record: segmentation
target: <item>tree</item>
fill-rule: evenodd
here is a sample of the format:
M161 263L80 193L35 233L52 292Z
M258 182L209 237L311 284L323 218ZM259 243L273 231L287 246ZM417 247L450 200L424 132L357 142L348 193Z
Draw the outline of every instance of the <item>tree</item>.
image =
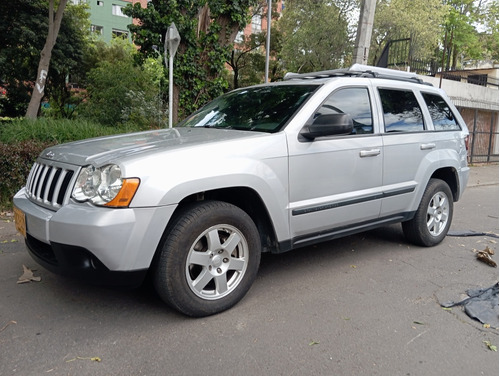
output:
M81 109L81 115L85 117L106 125L113 126L121 123L132 122L145 128L157 126L158 112L158 85L156 79L157 74L154 67L148 66L156 61L154 59L146 60L147 64L139 67L135 62L136 48L127 41L120 38L114 38L110 45L97 43L94 50L98 60L97 66L90 71L88 75L87 95L86 102Z
M227 63L231 67L233 78L231 88L236 90L241 85L246 87L249 80L249 84L260 81L262 79L254 77L261 71L263 76L264 70L265 58L260 49L265 46L265 33L260 33L258 34L252 34L248 36L243 36L243 40L239 43L237 43L235 49L232 50L230 58ZM241 77L248 69L253 76L249 78L247 74L248 81L243 83Z
M479 60L491 60L498 62L498 0L378 0L372 39L371 63L376 65L383 47L391 40L403 38L411 38L411 47L408 58L415 60L438 61L440 65L444 52L445 62L444 70L454 70L463 68L465 64Z
M339 68L349 60L348 52L352 49L352 41L350 37L346 15L334 2L325 0L291 0L286 2L286 6L282 17L278 23L278 27L283 35L282 43L281 58L287 70L297 72L305 72ZM346 1L341 1L342 5L346 5Z
M152 46L157 46L162 54L165 34L170 24L174 21L181 37L181 42L178 48L174 63L173 119L175 123L221 93L227 88L227 82L224 77L225 63L229 58L235 36L248 22L248 11L250 6L256 4L257 0L239 0L235 1L225 0L152 0L146 8L142 8L138 3L133 6L128 6L124 13L139 20L139 24L129 26L136 44L140 46L142 58L154 56L155 52Z
M56 13L54 13L54 4L55 0L49 0L49 18L48 31L45 44L40 54L40 59L38 67L36 80L26 114L26 118L36 119L38 115L38 111L40 107L41 100L44 94L45 86L53 48L56 42L61 24L64 10L66 6L67 0L59 0L59 2Z
M77 84L77 88L85 87L85 78L87 73L91 66L85 64L91 52L91 43L90 24L87 11L89 6L85 3L78 5L68 5L60 28L57 45L53 49L52 53L50 73L47 75L47 79L45 87L45 97L49 97L50 107L50 115L56 117L72 118L83 98L83 96L73 89L73 85ZM48 112L44 112L44 116L48 116Z
M263 82L265 75L265 52L267 36L267 30L258 32L247 35L243 34L241 38L235 42L230 58L227 63L231 69L232 81L231 89L257 84ZM281 61L278 60L278 53L281 49L281 34L277 28L272 26L270 42L270 80L274 81L283 76L281 65ZM259 16L267 19L267 6L268 2L260 0L260 4L252 9L252 16ZM276 3L274 3L271 16L272 20L279 20L279 14L276 10Z
M444 26L445 30L444 46L446 61L446 65L445 70L455 70L463 66L459 59L463 62L483 60L489 57L498 60L498 0L493 1L457 0L447 0L449 11L446 17ZM477 28L481 28L484 32L479 32Z
M370 59L372 66L376 64L385 45L391 40L406 38L411 38L412 40L410 55L419 59L428 59L432 57L440 40L441 34L441 26L447 9L442 0L379 0L377 3L370 52Z
M29 99L29 86L28 77L33 77L36 73L36 66L35 59L43 44L42 30L46 27L46 18L33 17L34 14L46 14L46 9L42 3L25 0L13 1L15 2L0 1L0 37L0 86L6 89L6 96L1 99L1 105L0 109L4 116L18 116L25 113Z
M48 13L48 0L18 0L14 1L0 1L0 66L0 84L6 91L6 96L0 98L0 115L16 117L25 115L33 87L32 80L36 77L40 54L46 40L48 25L48 17L38 17L33 15L44 15ZM62 21L57 43L52 51L51 68L48 74L45 89L45 98L50 95L54 100L66 89L66 78L69 72L71 77L78 73L78 77L85 76L80 70L85 68L82 63L90 31L86 4L76 5L68 4Z
M483 43L484 47L484 58L492 60L492 62L498 64L499 62L499 0L493 0L488 3L482 16L484 30L481 34L481 39Z

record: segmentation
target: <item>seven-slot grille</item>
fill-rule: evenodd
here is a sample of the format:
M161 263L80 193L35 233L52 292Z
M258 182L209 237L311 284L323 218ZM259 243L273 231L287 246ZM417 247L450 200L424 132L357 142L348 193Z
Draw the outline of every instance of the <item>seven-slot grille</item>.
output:
M69 199L70 189L70 183L75 171L59 166L53 166L35 162L29 174L26 186L26 190L29 198L37 203L52 209L58 209Z

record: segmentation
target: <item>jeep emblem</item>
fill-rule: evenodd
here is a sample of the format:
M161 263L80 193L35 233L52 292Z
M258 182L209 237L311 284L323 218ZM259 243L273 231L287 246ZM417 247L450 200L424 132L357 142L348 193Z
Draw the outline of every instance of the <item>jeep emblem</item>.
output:
M52 151L48 151L50 152L47 152L45 156L48 158L51 158L52 159L55 155L56 154Z

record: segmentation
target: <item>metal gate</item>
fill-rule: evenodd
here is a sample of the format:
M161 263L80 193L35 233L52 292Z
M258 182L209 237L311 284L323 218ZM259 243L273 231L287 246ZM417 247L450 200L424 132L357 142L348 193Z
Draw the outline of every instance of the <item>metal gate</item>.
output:
M470 133L469 154L469 163L484 163L499 162L499 147L498 112L485 110L461 107L459 110L467 125Z

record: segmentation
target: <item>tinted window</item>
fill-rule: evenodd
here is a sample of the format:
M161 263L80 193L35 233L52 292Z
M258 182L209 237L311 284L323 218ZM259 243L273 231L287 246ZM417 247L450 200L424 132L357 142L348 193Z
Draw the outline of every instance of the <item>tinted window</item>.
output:
M179 126L234 129L241 130L271 132L279 131L318 86L314 85L278 85L276 86L268 86L247 88L228 93L214 100L183 121Z
M460 130L460 127L457 122L451 110L445 101L441 96L427 93L422 93L423 97L425 101L433 122L435 130Z
M368 91L366 88L345 88L332 93L323 104L315 113L315 117L319 115L344 113L352 116L354 128L353 133L360 134L373 133L372 114Z
M409 132L424 131L424 126L422 112L412 91L387 89L379 89L384 114L385 130L387 132Z

